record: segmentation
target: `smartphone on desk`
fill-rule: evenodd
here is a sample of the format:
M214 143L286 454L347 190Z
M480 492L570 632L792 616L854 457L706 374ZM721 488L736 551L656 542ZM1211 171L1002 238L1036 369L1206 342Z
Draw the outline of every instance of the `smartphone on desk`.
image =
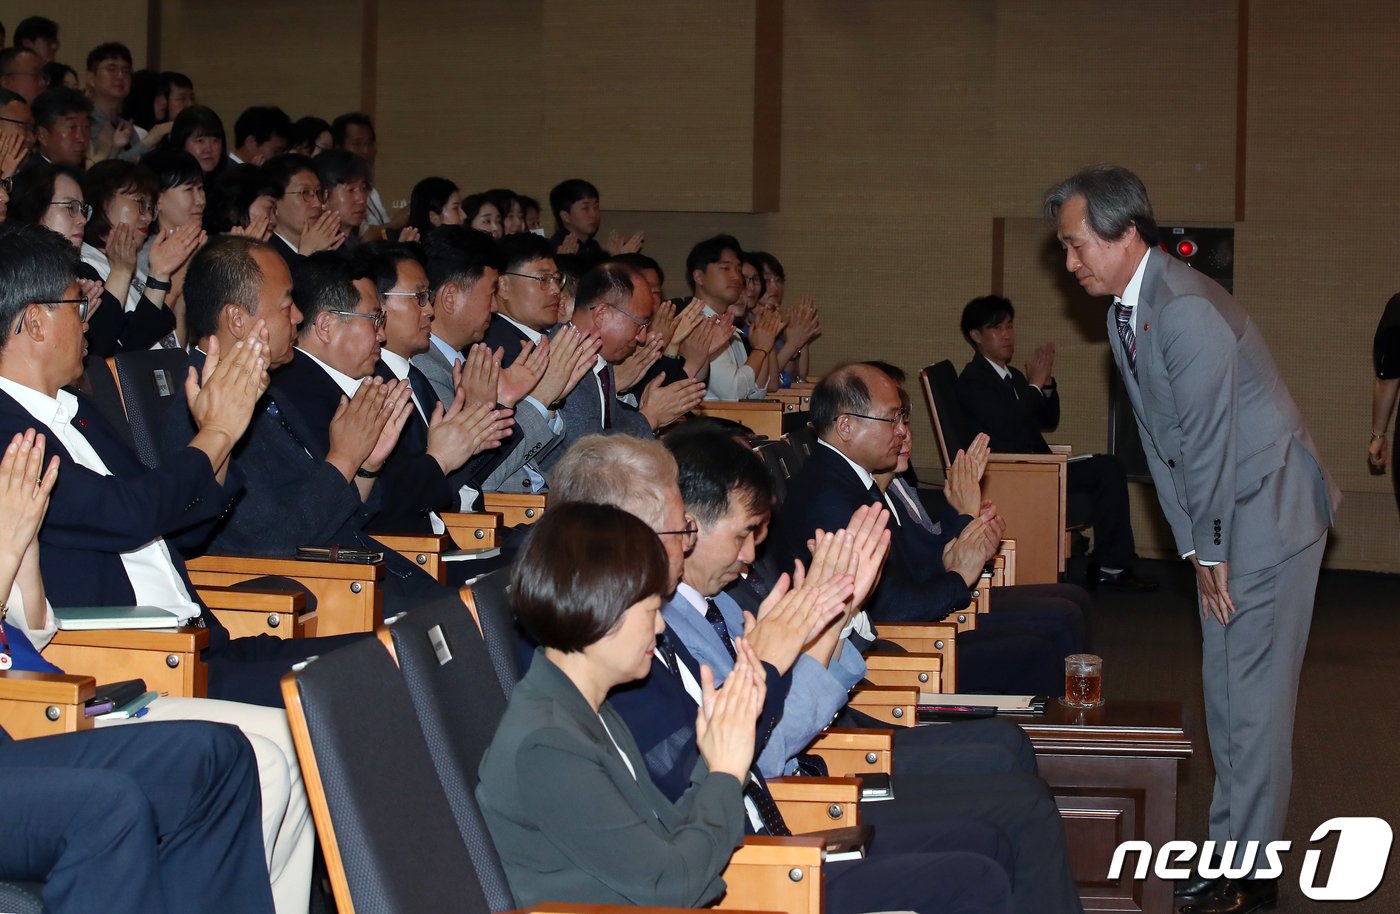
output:
M297 551L297 558L305 560L328 562L343 562L359 564L375 564L384 560L383 552L352 549L332 545L330 546L298 546Z

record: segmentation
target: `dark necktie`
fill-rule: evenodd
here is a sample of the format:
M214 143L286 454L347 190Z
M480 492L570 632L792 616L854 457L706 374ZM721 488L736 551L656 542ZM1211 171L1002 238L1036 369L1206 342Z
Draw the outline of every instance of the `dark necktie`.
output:
M422 409L425 418L430 420L436 407L441 402L430 381L422 371L415 366L410 364L408 374L411 389Z
M597 374L602 395L602 422L604 430L612 428L613 377L610 367L605 365Z
M1019 395L1014 376L1008 373L1004 379L1014 398L1019 400Z
M1118 331L1129 367L1136 379L1135 334L1131 324L1133 309L1119 301L1114 304Z
M706 598L706 609L705 617L720 639L732 660L737 660L737 654L721 611L713 599Z
M657 636L656 655L671 673L679 678L680 674L678 657L665 632Z
M755 776L751 773L743 785L743 795L753 803L760 815L766 834L773 836L791 836L791 832L787 826L777 805L766 788L758 782Z

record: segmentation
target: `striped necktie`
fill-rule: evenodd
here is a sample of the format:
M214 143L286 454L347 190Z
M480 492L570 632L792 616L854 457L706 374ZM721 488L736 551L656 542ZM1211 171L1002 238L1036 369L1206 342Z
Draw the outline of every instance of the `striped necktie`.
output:
M1131 324L1133 309L1120 301L1114 305L1118 332L1126 355L1127 361L1134 378L1136 378L1136 363L1135 334Z

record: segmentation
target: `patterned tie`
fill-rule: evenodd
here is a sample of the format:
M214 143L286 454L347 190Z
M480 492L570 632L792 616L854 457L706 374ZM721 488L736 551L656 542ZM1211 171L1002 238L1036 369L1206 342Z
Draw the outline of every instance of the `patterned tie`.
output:
M720 639L732 660L737 660L737 654L721 611L713 599L707 598L706 603L707 610L705 616L706 620L712 627Z
M1136 378L1135 336L1131 323L1133 309L1118 301L1114 305L1118 331L1132 375Z
M759 783L752 771L743 786L743 796L753 802L758 811L764 826L765 833L772 836L791 836L792 834L785 822L780 810L767 789Z

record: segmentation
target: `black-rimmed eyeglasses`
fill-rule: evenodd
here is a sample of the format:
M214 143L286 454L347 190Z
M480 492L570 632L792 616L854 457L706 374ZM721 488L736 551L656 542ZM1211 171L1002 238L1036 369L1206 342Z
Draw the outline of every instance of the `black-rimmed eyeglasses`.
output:
M32 302L51 311L61 304L76 304L80 322L86 321L91 307L90 301L86 298L73 298L69 299L62 299L45 302ZM16 323L14 334L18 335L22 332L23 324L23 315Z
M698 537L698 524L693 518L687 518L685 529L670 531L656 531L658 536L669 535L676 535L682 537L682 550L688 552L695 547Z
M908 427L910 419L910 410L906 409L900 409L895 413L893 417L882 417L853 413L845 413L844 415L895 425L903 425Z

